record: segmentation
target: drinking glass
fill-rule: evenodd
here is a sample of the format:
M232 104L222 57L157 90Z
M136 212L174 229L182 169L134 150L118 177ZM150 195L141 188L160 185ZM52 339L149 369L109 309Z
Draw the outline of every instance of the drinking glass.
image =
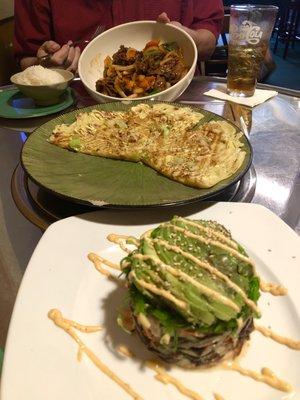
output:
M230 9L230 35L228 59L227 91L231 96L240 97L248 97L254 95L258 75L260 71L261 65L269 45L270 38L274 25L278 7L266 5L232 5Z

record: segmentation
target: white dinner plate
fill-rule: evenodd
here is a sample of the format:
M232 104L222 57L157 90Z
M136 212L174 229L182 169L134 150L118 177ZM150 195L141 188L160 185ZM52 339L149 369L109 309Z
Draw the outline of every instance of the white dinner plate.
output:
M63 330L55 326L46 315L51 308L59 308L65 317L86 324L102 324L105 330L88 334L79 332L79 336L96 354L106 364L146 400L186 399L171 384L165 385L154 378L154 371L144 368L141 361L151 357L144 348L138 337L124 333L115 323L118 310L124 301L124 290L97 272L86 256L90 252L95 252L104 257L117 262L123 255L119 248L105 239L109 233L138 235L175 214L182 214L178 208L166 210L99 211L59 221L49 227L40 241L28 265L17 299L12 317L6 346L1 387L1 400L87 400L130 399L129 395L94 366L84 354L81 363L77 359L77 345ZM207 204L187 207L186 214L193 218L214 219L230 229L234 238L242 244L256 263L258 272L264 280L280 283L288 288L288 296L276 297L265 293L258 302L262 311L261 324L289 337L300 340L300 320L299 316L300 300L300 241L298 236L278 217L262 206L251 204L225 203ZM220 394L227 400L281 400L300 398L300 353L264 337L255 331L251 336L250 346L240 362L243 367L258 371L263 367L269 367L281 378L292 384L296 390L292 394L284 393L232 371L225 371L221 369L188 371L174 367L170 368L170 374L178 378L189 388L197 392L206 400L213 400L213 391ZM136 360L121 356L116 350L117 344L126 344L137 356Z

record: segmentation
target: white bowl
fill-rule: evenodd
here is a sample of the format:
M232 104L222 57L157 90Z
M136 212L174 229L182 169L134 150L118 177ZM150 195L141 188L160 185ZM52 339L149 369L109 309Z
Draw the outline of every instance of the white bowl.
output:
M170 24L165 24L152 21L138 21L117 26L104 32L89 43L80 56L78 72L81 79L85 87L91 96L98 102L119 101L124 101L125 99L102 94L96 91L96 81L103 77L104 61L107 55L111 56L119 49L120 45L136 48L138 50L142 50L147 42L153 39L159 39L165 42L172 41L176 41L182 49L186 64L190 67L188 73L179 81L174 85L167 89L159 93L134 99L130 98L129 100L153 99L158 100L173 101L183 93L190 83L194 75L197 61L197 48L191 36L181 29Z
M10 79L13 84L26 96L33 99L36 104L43 106L47 106L59 103L62 95L66 90L73 79L75 75L71 72L66 70L51 68L60 74L64 78L64 82L57 83L53 84L41 85L36 85L22 84L18 83L18 77L22 72L17 73L13 75Z

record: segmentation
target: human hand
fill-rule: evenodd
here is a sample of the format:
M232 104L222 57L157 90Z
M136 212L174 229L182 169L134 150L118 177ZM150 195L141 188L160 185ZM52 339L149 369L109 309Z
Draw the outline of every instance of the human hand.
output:
M41 64L47 67L62 67L68 70L76 72L78 66L78 62L80 55L80 47L74 47L72 41L68 41L68 43L62 46L55 42L50 40L45 42L39 49L37 53L37 58Z
M171 21L168 16L166 12L164 12L160 14L157 18L157 22L165 23L169 23L175 26L182 27L182 24L180 22L176 21Z
M81 52L80 48L77 46L70 46L69 52L67 58L65 62L65 66L67 70L74 72L77 72L78 67L78 63Z
M162 12L157 18L157 22L165 23L169 23L175 26L179 27L191 36L195 43L197 47L198 51L198 56L200 60L208 60L212 55L215 48L216 43L216 39L213 33L206 29L199 29L197 30L186 27L177 21L171 21L166 12Z

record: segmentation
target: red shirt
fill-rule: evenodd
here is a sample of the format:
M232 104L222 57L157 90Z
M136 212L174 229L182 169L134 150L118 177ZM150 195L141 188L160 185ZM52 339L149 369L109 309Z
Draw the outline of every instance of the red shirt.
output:
M14 45L16 57L19 59L25 56L34 56L41 45L47 40L53 40L61 45L65 44L69 40L75 41L89 39L99 25L103 25L107 29L120 24L137 20L156 20L158 15L165 11L171 20L178 21L188 28L195 29L206 29L212 32L217 38L221 31L223 16L223 5L222 0L15 0L15 36Z

